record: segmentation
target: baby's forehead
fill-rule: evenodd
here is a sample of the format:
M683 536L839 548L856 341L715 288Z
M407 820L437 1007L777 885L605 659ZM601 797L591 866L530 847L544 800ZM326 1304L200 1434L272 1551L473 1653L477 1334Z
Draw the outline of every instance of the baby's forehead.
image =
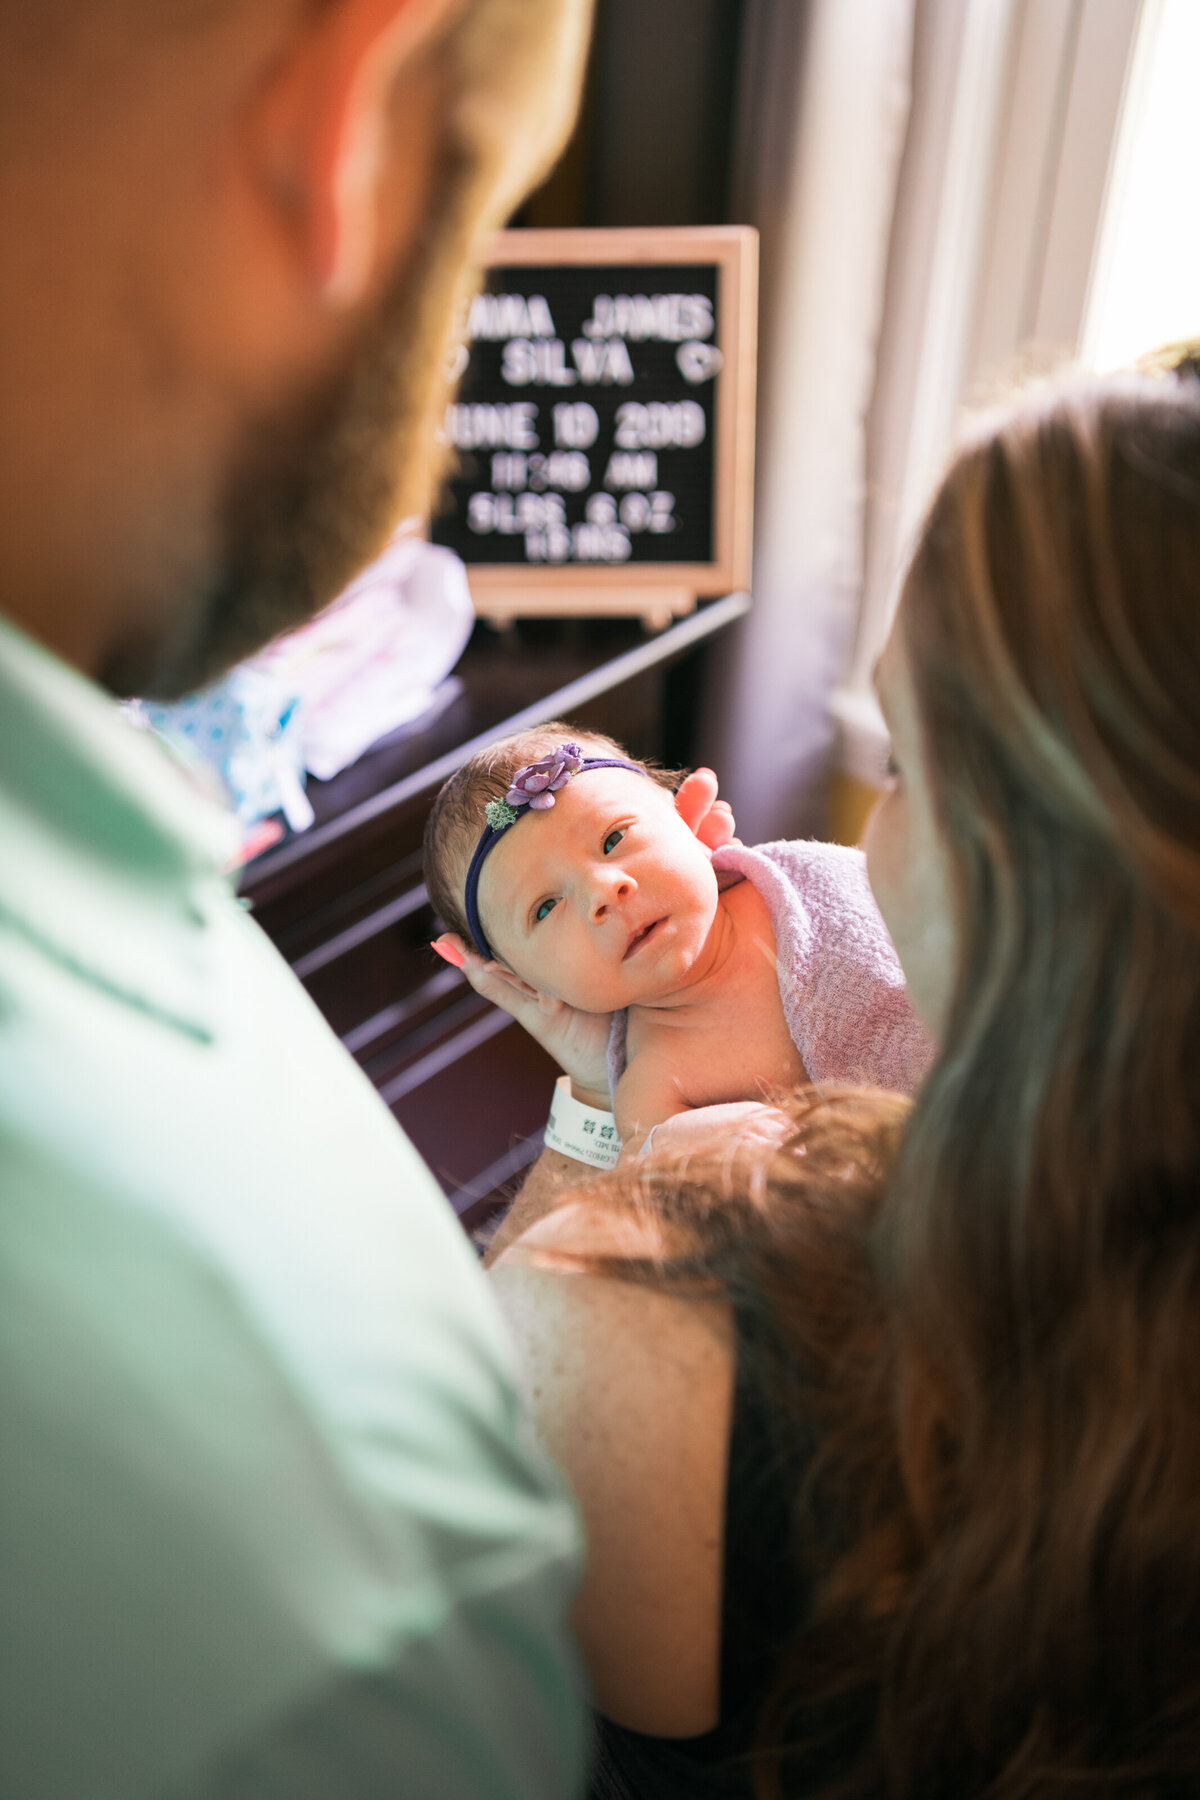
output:
M653 811L674 811L669 793L640 770L607 768L581 772L556 794L553 808L530 809L509 829L483 865L506 882L518 879L525 868L539 860L545 853L574 846L581 833L590 829L597 821Z
M630 794L638 799L660 795L663 791L649 774L635 766L627 767L601 767L585 769L571 779L564 792L571 792L577 797L587 797L611 791Z
M600 768L581 771L555 797L555 807L544 811L537 818L538 825L551 826L556 822L564 831L582 818L613 811L637 813L660 809L667 793L650 776L635 768Z

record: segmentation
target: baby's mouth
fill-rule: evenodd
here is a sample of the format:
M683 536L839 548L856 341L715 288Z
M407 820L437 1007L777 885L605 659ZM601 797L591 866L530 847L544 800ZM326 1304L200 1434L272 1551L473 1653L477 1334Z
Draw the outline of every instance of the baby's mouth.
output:
M634 955L653 938L658 931L666 922L665 917L654 920L633 934L630 939L622 960L627 960Z

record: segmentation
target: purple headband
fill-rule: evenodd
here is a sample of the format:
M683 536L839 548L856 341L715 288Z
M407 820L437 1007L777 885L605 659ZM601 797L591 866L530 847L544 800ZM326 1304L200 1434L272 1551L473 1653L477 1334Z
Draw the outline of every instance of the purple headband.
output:
M596 769L621 768L642 774L647 772L638 765L618 758L585 758L577 743L567 741L546 757L517 770L503 800L490 800L485 807L486 825L474 852L465 880L465 911L472 937L480 954L492 961L493 954L483 930L478 911L477 890L482 866L495 843L529 810L547 810L555 804L554 794L561 790L573 776Z

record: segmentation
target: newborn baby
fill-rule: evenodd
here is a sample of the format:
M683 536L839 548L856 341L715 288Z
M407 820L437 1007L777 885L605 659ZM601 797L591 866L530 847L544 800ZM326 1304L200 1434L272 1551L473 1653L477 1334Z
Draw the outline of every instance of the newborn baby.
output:
M529 986L585 1012L611 1015L610 1069L617 1126L622 1139L689 1108L753 1099L807 1080L852 1081L911 1092L933 1052L907 1002L902 973L868 889L860 852L809 842L706 850L674 809L675 778L633 760L612 740L556 724L502 741L465 764L441 789L425 835L426 879L432 901L449 928Z

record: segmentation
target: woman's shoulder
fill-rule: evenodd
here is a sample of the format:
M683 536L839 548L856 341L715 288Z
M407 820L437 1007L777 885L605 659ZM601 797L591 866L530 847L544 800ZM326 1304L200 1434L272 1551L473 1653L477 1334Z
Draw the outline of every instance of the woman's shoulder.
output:
M637 1217L593 1199L569 1201L542 1217L506 1250L490 1272L503 1308L514 1320L522 1347L531 1348L534 1337L568 1323L581 1335L573 1343L588 1342L592 1369L635 1374L644 1390L658 1378L673 1379L676 1370L686 1369L689 1380L728 1387L737 1357L730 1309L719 1292L673 1291L664 1283L622 1276L612 1264L651 1265L670 1256L672 1246L659 1223ZM648 1368L643 1357L651 1349L671 1355L665 1370L656 1356Z
M491 1271L495 1289L516 1341L525 1395L539 1436L576 1491L588 1539L588 1564L573 1618L601 1711L635 1730L666 1736L692 1736L713 1726L719 1711L722 1547L730 1415L736 1364L736 1341L729 1308L721 1299L677 1294L597 1270L597 1259L657 1258L667 1249L658 1227L583 1199L554 1210L513 1244Z

